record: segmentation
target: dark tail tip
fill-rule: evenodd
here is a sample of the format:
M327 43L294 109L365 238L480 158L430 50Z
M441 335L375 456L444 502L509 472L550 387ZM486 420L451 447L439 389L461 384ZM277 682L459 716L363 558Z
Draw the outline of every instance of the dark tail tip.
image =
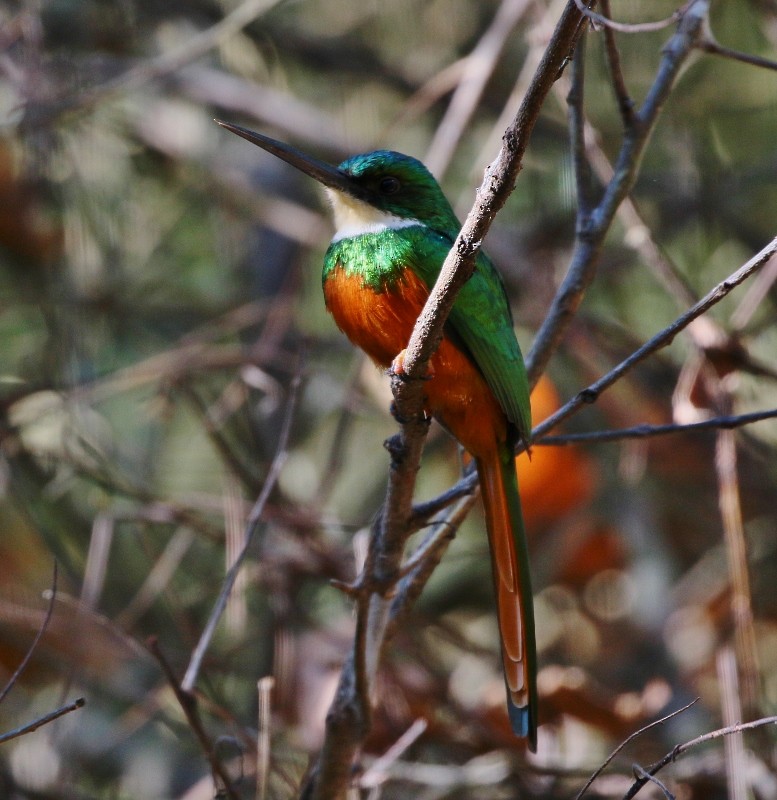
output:
M530 706L516 706L509 697L508 700L508 712L512 729L516 736L526 739L529 748L532 753L536 753L537 747L537 723Z

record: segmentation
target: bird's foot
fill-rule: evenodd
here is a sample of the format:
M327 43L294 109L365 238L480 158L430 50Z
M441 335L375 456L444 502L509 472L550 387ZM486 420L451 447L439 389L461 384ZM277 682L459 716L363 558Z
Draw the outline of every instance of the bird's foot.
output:
M390 375L394 375L403 380L409 380L404 367L407 351L405 348L393 359L389 372ZM426 368L426 372L422 379L423 380L428 380L434 377L434 370L430 362Z

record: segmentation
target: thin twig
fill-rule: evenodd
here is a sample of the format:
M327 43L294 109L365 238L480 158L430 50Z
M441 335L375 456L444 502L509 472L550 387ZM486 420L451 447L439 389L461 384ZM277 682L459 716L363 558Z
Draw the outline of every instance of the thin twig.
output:
M720 694L722 720L725 725L735 725L742 717L742 704L739 689L736 654L732 647L725 646L719 650L716 660L716 669ZM728 800L747 800L748 796L746 774L746 760L742 733L738 732L724 738L724 748L726 775L726 783L728 790Z
M627 428L552 436L542 436L532 440L532 446L554 446L572 444L583 442L602 442L619 441L625 439L636 439L649 438L671 434L695 432L724 429L730 430L777 417L777 409L771 409L766 411L715 417L687 424L640 425Z
M693 321L722 300L739 285L758 272L777 252L777 236L745 264L717 285L696 304L644 344L607 374L580 392L557 411L534 428L532 438L537 438L554 428L584 405L590 404L596 401L601 393L612 385L626 373L649 356L671 343L677 335Z
M428 535L402 566L398 573L400 578L412 573L421 563L427 559L430 553L435 551L439 548L441 539L452 539L458 527L457 522L465 517L474 504L477 496L473 486L473 491L460 499L455 507L442 520L437 520Z
M757 645L752 605L752 597L747 558L747 550L740 498L735 435L731 430L721 429L716 436L715 467L718 483L718 502L722 523L731 587L730 610L734 633L735 650L741 671L740 692L740 703L746 714L751 716L757 707L759 677Z
M265 506L276 483L286 459L288 439L295 410L299 387L301 383L301 374L298 366L297 372L291 383L285 416L282 425L275 455L260 493L246 520L244 545L224 579L221 590L212 610L204 630L193 652L181 686L184 691L191 692L195 686L201 665L243 563L259 526Z
M475 494L463 498L450 511L446 517L437 524L426 541L418 549L409 562L411 567L397 585L391 606L388 632L392 633L410 610L447 550L450 543L474 504ZM473 472L473 485L477 474Z
M634 102L627 89L624 76L622 71L620 55L612 27L606 26L604 30L605 50L611 81L621 116L625 126L627 127L633 124ZM610 0L599 0L604 16L610 18Z
M359 783L361 787L366 788L377 787L386 780L386 774L388 770L427 729L428 723L426 719L421 718L415 720L411 725L391 746L383 755L376 759L362 775Z
M477 106L487 82L491 76L506 42L515 27L530 5L530 0L502 0L492 21L470 54L464 61L464 68L444 116L437 128L424 160L430 171L440 180L449 164L460 139Z
M419 530L427 524L438 513L460 499L465 495L472 494L477 483L464 480L457 483L436 497L424 502L418 503L413 506L413 514L408 524L415 530ZM474 474L474 469L466 469L466 475Z
M641 778L648 782L650 782L659 787L667 800L676 800L674 795L670 792L663 782L654 776L647 773L644 768L638 764L634 764L632 768L635 777Z
M674 761L689 750L707 742L729 735L770 725L777 725L777 716L770 716L746 723L742 723L725 727L706 733L684 743L677 745L658 761L646 768L645 772L647 777L641 777L635 782L624 796L623 800L631 800L648 781L650 776L653 776L666 766Z
M642 23L621 23L595 12L585 4L584 0L575 0L577 7L585 16L598 25L620 32L634 34L658 31L668 27L679 20L686 9L682 8L677 10L670 16L662 20Z
M357 633L366 617L370 628L358 638L343 668L336 696L328 714L325 741L317 763L302 792L302 797L320 800L341 796L349 784L353 759L366 731L370 686L361 680L362 671L354 671L364 661L364 674L368 676L385 642L389 605L384 594L393 583L400 567L412 512L413 488L428 425L423 413L423 380L429 360L439 343L445 321L458 291L472 273L481 242L496 214L512 191L528 141L546 97L569 57L580 32L581 16L571 0L564 10L533 81L515 118L504 135L502 150L487 171L474 205L441 269L441 273L416 324L406 351L403 380L394 375L392 382L397 420L401 422L400 433L387 443L391 457L390 479L383 511L371 541L364 574L358 586ZM359 654L360 644L368 649Z
M578 218L575 248L568 271L539 330L527 359L527 369L531 385L535 385L561 340L580 304L587 287L593 279L602 245L618 207L635 182L641 158L659 114L682 67L702 33L708 10L708 0L693 0L684 11L677 31L664 49L656 77L639 111L634 114L633 123L625 132L623 143L614 168L613 179L609 182L597 207L582 219Z
M205 731L198 710L196 697L192 692L187 690L179 683L171 666L162 652L156 637L151 637L148 642L149 649L160 665L167 681L174 693L192 731L195 735L211 767L213 781L217 786L220 780L224 791L231 800L240 800L224 767L217 755L213 744Z
M33 640L24 657L0 693L0 704L5 698L14 686L21 675L27 666L34 652L47 628L52 617L57 591L58 567L55 559L53 567L52 583L50 591L49 602L44 618Z
M29 723L21 727L0 735L0 744L4 743L13 739L32 732L49 723L65 715L83 707L86 702L85 698L81 697L72 702L44 715Z
M580 800L598 777L614 759L627 745L647 731L685 712L698 702L698 697L685 705L663 717L648 724L631 734L617 746L591 776L576 796L574 800Z
M742 331L749 322L777 281L777 259L774 259L752 282L735 310L731 315L729 321L731 327L736 331Z
M755 66L771 70L777 70L777 61L735 50L721 45L711 37L707 36L698 43L697 47L705 52L745 63L749 65Z
M575 185L577 189L577 226L582 227L595 205L591 166L587 158L585 134L584 96L585 80L585 33L583 33L573 59L571 84L567 97L569 121L570 146L575 175Z

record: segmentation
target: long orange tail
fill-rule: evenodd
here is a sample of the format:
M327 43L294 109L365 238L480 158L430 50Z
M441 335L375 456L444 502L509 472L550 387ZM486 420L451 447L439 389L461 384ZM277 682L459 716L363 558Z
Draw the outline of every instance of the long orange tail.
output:
M507 691L508 711L512 727L516 735L526 738L531 751L536 751L537 723L536 652L533 605L526 538L523 523L514 457L504 446L490 456L476 461L483 499L491 553L504 673Z

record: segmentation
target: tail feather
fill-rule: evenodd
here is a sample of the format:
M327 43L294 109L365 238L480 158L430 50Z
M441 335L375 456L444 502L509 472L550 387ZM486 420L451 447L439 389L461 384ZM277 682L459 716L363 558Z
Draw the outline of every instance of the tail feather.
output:
M537 723L536 656L533 604L529 570L528 553L518 490L514 458L505 447L505 452L494 451L493 457L476 459L484 505L491 553L509 716L513 730L518 736L526 738L532 752L536 751Z

